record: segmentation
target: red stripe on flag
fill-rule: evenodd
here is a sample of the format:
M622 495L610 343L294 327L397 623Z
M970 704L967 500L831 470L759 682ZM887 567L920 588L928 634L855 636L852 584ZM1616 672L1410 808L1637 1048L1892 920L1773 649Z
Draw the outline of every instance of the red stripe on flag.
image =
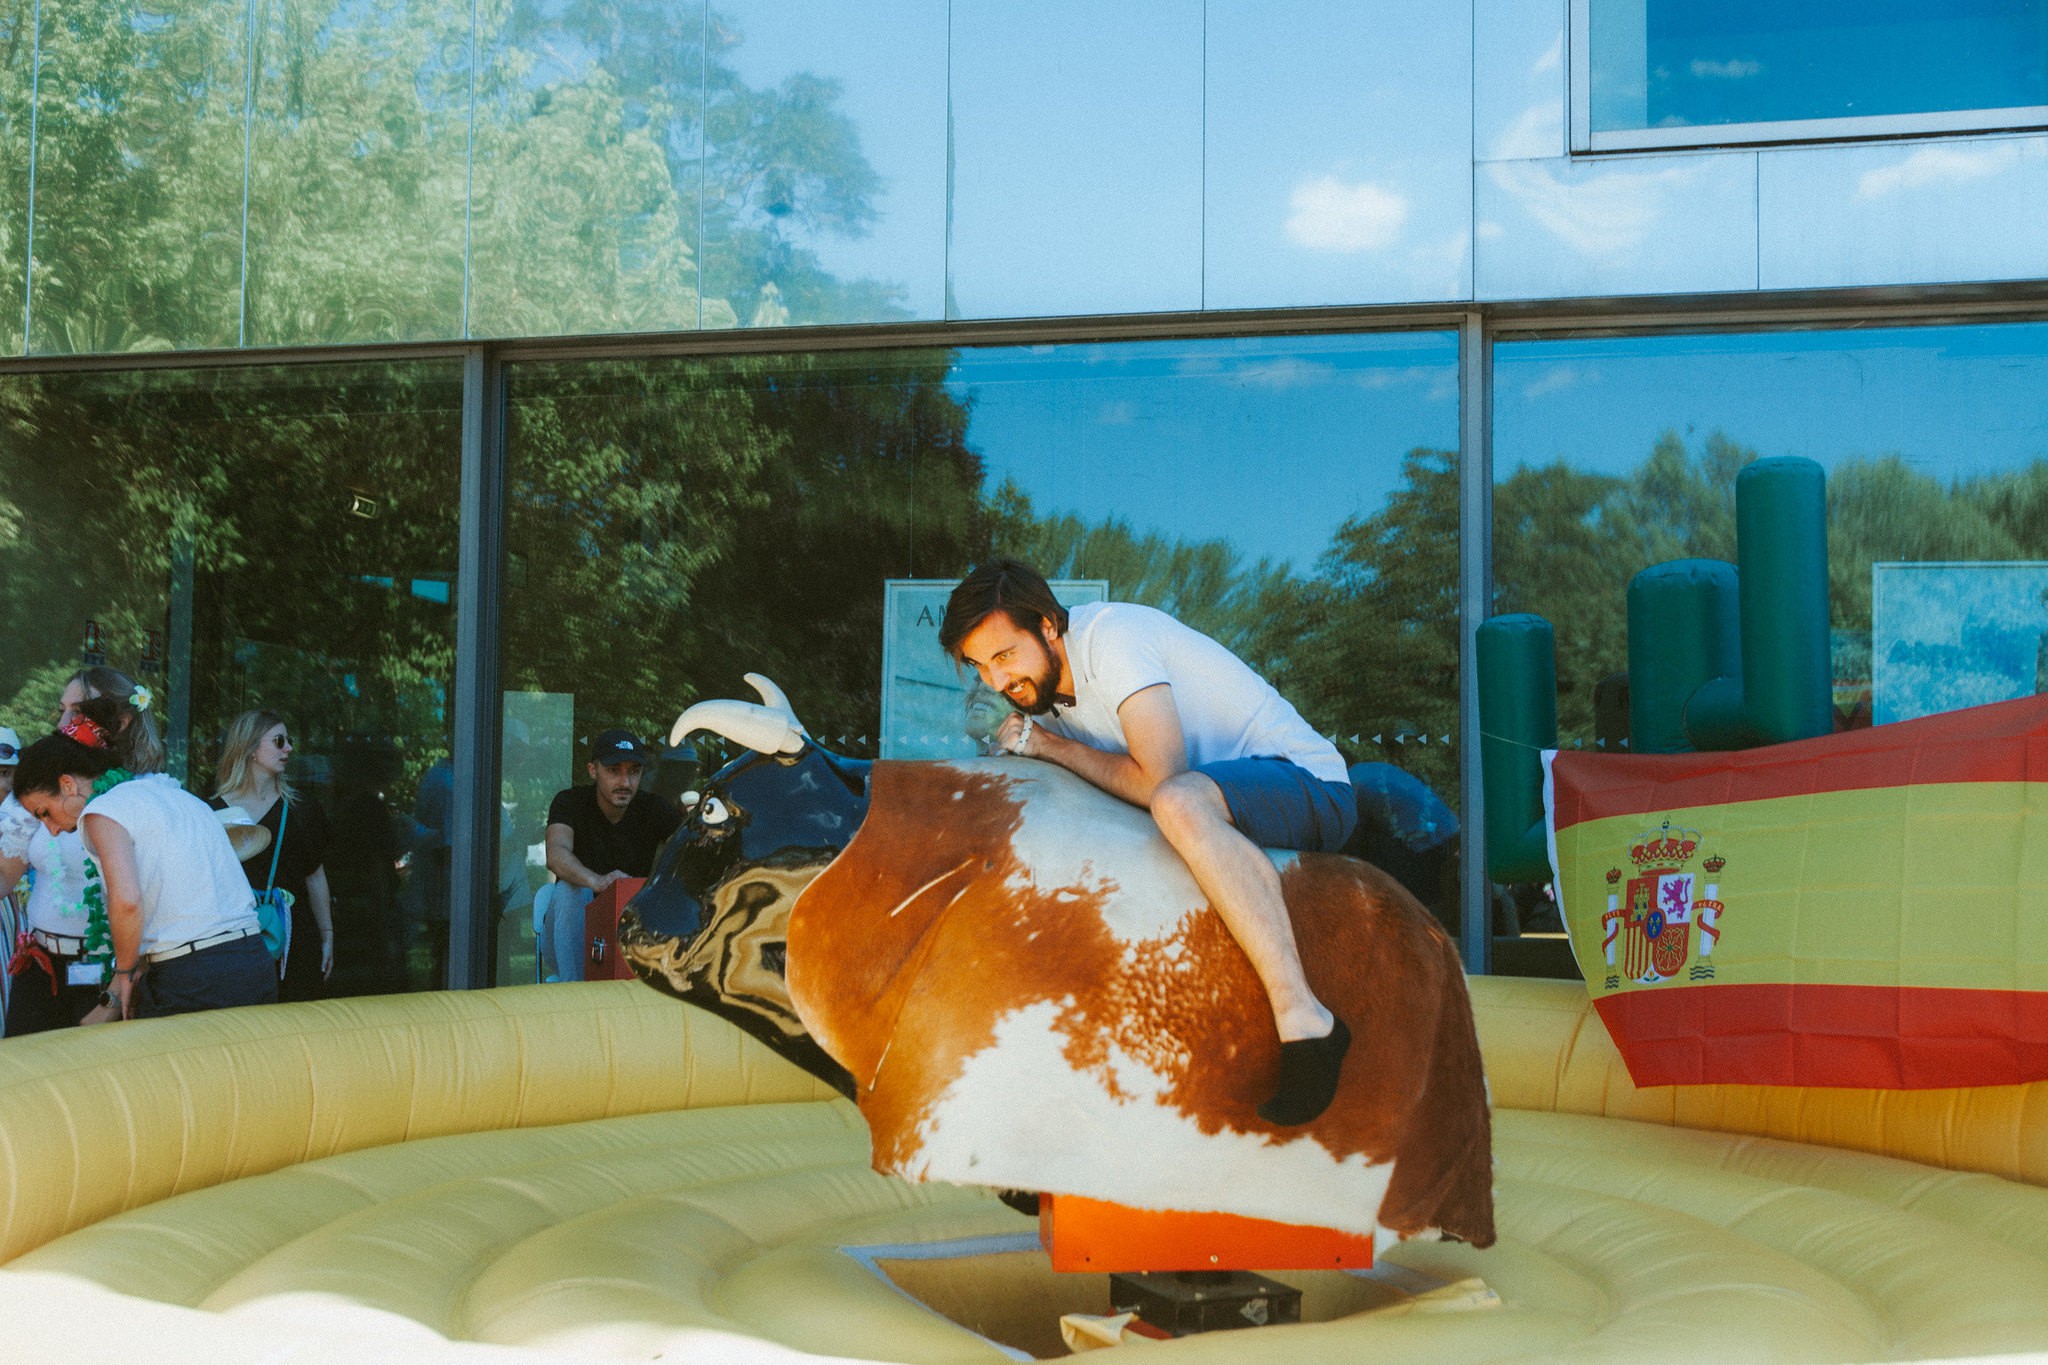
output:
M1637 1086L1729 1084L1918 1089L2020 1084L2048 1078L2048 992L1805 984L1675 986L1606 996L1595 1003Z
M1821 793L1896 787L1912 784L2048 781L2048 696L2036 696L1785 744L1723 753L1664 755L1557 754L1554 764L1555 826L1559 831L1582 821Z

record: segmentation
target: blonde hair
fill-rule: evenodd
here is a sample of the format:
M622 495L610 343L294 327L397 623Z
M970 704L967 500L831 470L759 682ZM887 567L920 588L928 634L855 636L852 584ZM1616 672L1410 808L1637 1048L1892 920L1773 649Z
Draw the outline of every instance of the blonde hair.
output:
M256 709L242 712L230 722L223 734L221 754L217 768L217 797L242 790L249 785L250 768L257 750L270 730L287 723L281 715L266 709ZM295 799L289 779L281 774L277 780L281 799L288 801Z
M166 755L149 712L135 707L133 699L139 688L128 674L109 666L101 665L86 668L74 674L66 683L78 683L88 699L103 698L110 702L111 725L107 729L107 749L119 766L137 775L160 773L166 766Z

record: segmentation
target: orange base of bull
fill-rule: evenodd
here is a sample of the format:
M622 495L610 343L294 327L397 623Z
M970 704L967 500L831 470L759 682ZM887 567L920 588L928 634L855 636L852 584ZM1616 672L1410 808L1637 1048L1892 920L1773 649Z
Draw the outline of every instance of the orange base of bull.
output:
M1146 1211L1077 1196L1047 1194L1040 1198L1040 1239L1057 1272L1123 1273L1153 1271L1363 1269L1373 1266L1373 1239L1332 1230L1225 1214Z

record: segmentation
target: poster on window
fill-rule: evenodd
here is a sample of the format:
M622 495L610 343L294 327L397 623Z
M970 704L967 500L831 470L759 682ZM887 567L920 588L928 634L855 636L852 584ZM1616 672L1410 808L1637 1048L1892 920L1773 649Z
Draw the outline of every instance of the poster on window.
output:
M1872 722L1881 724L2048 692L2048 561L1885 563L1872 566Z
M971 757L984 752L979 735L992 732L1009 710L1008 704L982 686L971 670L957 667L938 645L938 632L947 600L958 580L886 580L883 655L882 714L879 755L886 759L929 759ZM1108 580L1057 580L1049 583L1057 599L1067 607L1108 600Z

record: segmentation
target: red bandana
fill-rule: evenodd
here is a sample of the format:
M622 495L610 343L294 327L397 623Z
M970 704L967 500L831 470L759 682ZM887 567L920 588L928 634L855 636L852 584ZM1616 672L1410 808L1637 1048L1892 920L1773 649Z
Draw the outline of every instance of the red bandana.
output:
M87 747L98 749L106 747L106 736L103 728L83 715L77 715L59 727L59 733Z

